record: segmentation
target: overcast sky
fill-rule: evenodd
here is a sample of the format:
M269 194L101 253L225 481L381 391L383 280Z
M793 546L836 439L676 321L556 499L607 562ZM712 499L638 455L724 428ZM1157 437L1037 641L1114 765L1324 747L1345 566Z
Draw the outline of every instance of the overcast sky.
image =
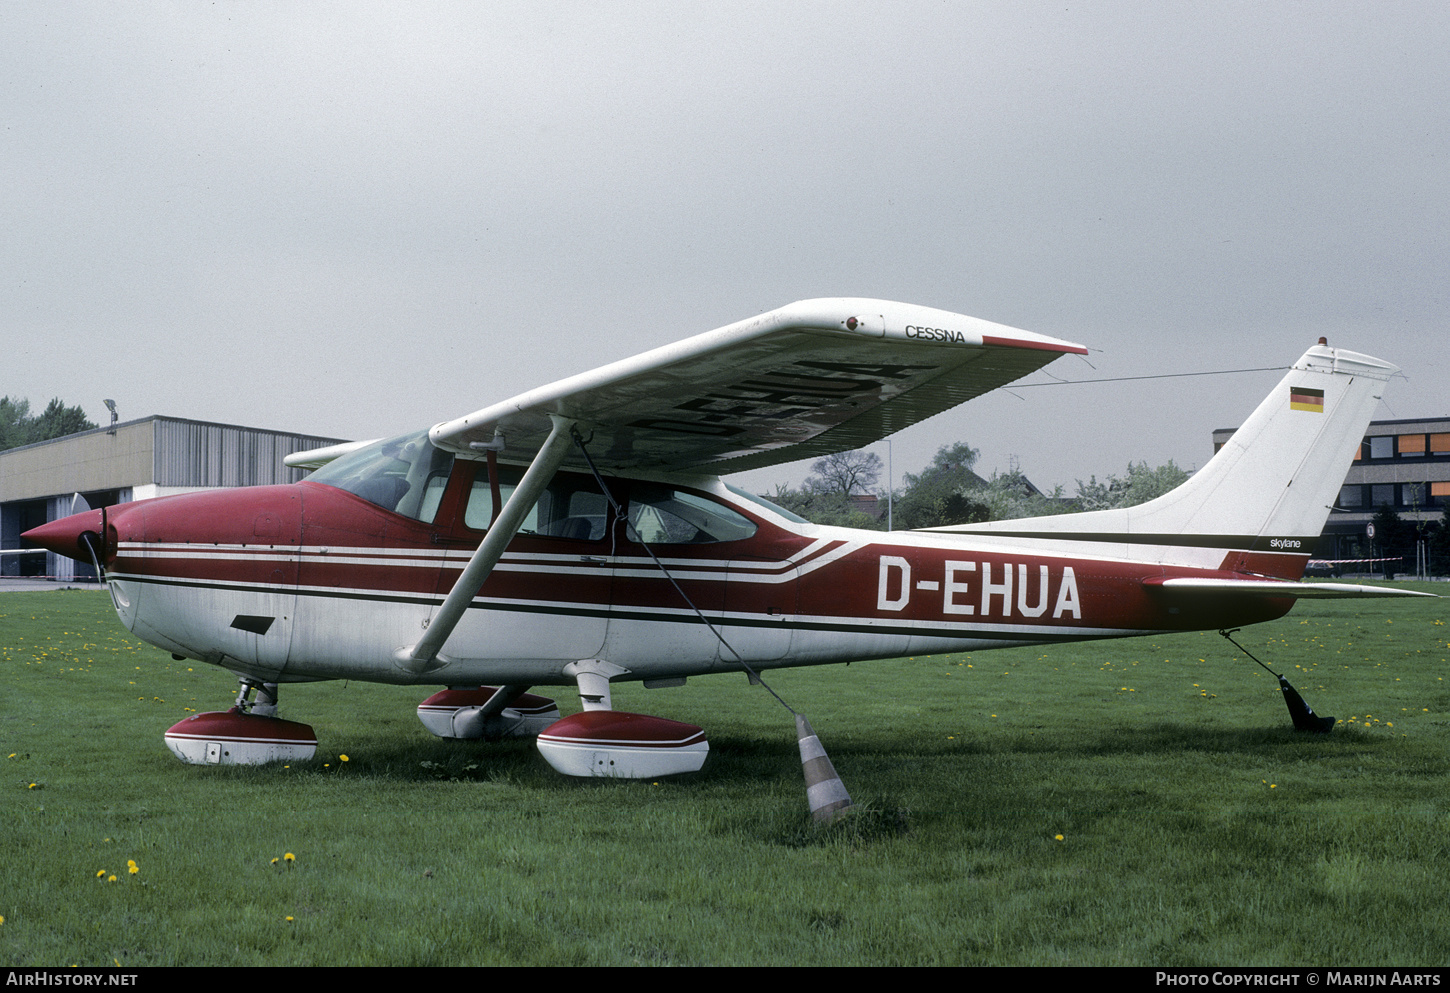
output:
M1450 416L1450 304L1450 6L1443 3L939 3L129 3L3 2L0 16L0 394L80 404L99 423L112 396L125 420L155 413L350 438L397 434L469 412L533 386L807 297L870 296L929 305L1080 342L1094 350L1048 367L1068 380L1287 365L1318 338L1403 365L1377 417ZM1279 378L1267 373L1028 389L981 398L894 438L895 474L921 469L939 445L962 440L982 450L981 471L1019 467L1042 487L1124 471L1130 459L1197 467L1211 454L1211 429L1236 425ZM744 475L757 490L805 477L795 466Z

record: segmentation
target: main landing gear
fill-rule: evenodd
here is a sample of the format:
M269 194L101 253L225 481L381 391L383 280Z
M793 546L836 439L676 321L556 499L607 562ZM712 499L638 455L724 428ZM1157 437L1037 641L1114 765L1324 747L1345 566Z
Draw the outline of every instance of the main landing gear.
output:
M704 731L697 726L661 718L612 710L608 679L629 671L605 660L591 659L570 664L563 672L577 679L583 710L551 725L539 734L536 747L555 770L569 776L646 779L700 770L709 751Z
M261 682L244 676L240 678L240 689L234 706L230 711L198 713L174 725L165 733L165 743L178 759L188 764L209 765L247 765L278 761L307 760L315 754L317 742L313 729L308 725L276 718L278 684Z
M418 707L419 718L432 734L446 738L475 738L536 737L538 750L555 770L566 775L583 777L650 778L699 770L708 754L708 743L701 727L644 715L612 711L609 679L629 671L608 661L593 659L573 663L563 670L578 682L583 712L561 719L555 701L524 692L524 686L449 688L431 696Z

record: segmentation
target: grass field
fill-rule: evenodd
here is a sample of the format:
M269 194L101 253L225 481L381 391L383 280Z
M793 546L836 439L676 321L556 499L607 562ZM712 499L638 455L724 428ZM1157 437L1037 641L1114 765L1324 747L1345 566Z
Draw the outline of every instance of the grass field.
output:
M1304 602L1283 620L1242 631L1238 640L1293 681L1316 711L1342 718L1328 737L1293 733L1274 679L1213 633L870 663L774 673L770 683L813 722L859 809L826 832L810 826L791 716L742 677L703 678L672 691L617 685L614 706L702 724L713 751L702 773L659 782L570 781L553 773L529 743L486 745L433 740L413 712L431 689L332 683L283 686L282 715L314 725L321 743L315 761L248 769L183 767L162 745L163 730L195 710L225 710L236 690L233 676L142 645L117 622L104 592L0 595L0 873L0 957L6 965L922 964L1194 964L1443 965L1450 961L1450 787L1450 609L1437 601ZM574 712L578 697L560 690L561 710Z

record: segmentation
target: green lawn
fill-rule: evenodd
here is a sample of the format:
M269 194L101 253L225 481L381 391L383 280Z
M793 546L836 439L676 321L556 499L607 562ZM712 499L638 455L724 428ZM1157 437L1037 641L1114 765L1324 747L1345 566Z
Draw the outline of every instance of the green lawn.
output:
M1284 620L1244 630L1238 640L1289 678L1318 712L1342 718L1328 737L1293 733L1274 679L1213 633L868 663L768 674L772 686L811 720L860 809L826 832L810 825L791 716L742 677L704 678L672 691L617 685L614 706L701 724L713 749L702 773L659 782L570 781L553 773L529 744L448 743L430 737L413 710L433 689L333 683L283 686L282 715L314 725L321 743L315 761L254 769L182 766L161 743L164 729L194 710L225 710L236 690L233 676L142 645L117 622L104 592L0 595L0 789L0 958L6 965L575 964L1198 964L1443 965L1449 960L1450 770L1450 609L1435 601L1304 602ZM577 710L577 696L558 693L564 712Z

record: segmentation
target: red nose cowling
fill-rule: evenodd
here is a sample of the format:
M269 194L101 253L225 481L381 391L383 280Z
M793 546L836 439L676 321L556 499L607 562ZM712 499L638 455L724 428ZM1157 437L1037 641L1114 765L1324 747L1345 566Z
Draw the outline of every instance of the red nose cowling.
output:
M100 536L103 526L103 512L98 509L75 514L46 524L22 533L22 539L61 555L87 563L91 563L91 553L81 541L82 534L89 532Z

